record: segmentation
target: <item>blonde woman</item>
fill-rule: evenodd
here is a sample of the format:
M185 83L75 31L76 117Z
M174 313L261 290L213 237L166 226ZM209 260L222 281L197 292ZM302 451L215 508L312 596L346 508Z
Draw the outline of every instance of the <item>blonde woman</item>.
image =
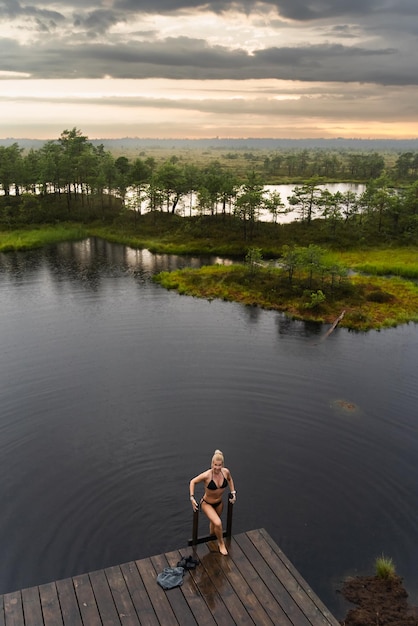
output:
M197 511L199 506L195 498L195 485L204 482L205 492L200 502L201 509L209 519L210 527L210 534L216 536L218 543L220 553L224 555L228 555L223 536L222 522L220 517L223 509L223 502L222 497L225 490L229 485L231 496L231 502L235 504L236 498L236 493L233 480L229 469L224 467L224 458L223 453L219 450L215 450L211 463L211 468L198 475L190 481L190 498L192 505L193 511Z

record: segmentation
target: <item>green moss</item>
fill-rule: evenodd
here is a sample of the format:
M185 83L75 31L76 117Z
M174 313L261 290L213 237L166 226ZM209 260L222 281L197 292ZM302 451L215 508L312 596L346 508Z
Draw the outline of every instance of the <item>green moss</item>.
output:
M348 279L349 285L344 282L338 287L334 287L331 293L322 287L324 297L313 306L306 307L306 291L303 276L290 285L280 270L261 269L254 278L244 265L222 266L205 266L200 269L185 269L172 272L163 272L155 277L155 281L170 289L177 289L179 293L210 299L216 298L251 305L255 304L264 308L283 311L293 318L318 322L332 323L340 314L343 309L347 312L339 324L350 329L364 331L395 326L418 320L418 289L415 284L398 278L365 277L357 276ZM376 298L377 293L384 296Z

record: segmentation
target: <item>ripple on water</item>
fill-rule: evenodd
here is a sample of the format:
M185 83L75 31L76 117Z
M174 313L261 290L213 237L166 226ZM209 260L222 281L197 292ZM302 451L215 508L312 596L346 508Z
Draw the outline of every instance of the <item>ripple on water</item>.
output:
M184 546L192 530L188 480L208 467L213 449L222 448L236 481L239 496L233 520L236 532L265 526L330 607L334 607L333 582L356 569L366 568L382 551L393 557L409 588L418 583L415 565L418 559L415 524L418 498L417 437L416 407L418 398L416 330L411 326L361 336L338 328L323 342L320 327L292 321L280 314L228 303L187 298L165 290L149 281L152 272L174 266L176 260L91 242L87 245L70 244L63 253L42 251L0 259L2 361L0 367L2 410L0 417L0 496L3 506L0 518L0 591L7 591Z

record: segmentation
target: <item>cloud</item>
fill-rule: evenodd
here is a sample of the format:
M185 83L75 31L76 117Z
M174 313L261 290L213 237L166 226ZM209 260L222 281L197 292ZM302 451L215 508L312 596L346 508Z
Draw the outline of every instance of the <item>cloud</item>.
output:
M64 116L65 104L74 116L86 105L89 120L94 103L111 120L117 110L148 112L152 107L161 114L174 109L179 113L196 112L196 128L208 118L215 128L215 117L225 116L224 127L234 123L234 106L237 120L247 119L245 128L250 130L253 115L261 123L263 116L278 127L280 115L310 127L310 119L318 120L326 115L331 120L360 119L392 122L395 115L414 123L416 87L418 82L415 59L418 53L418 3L414 0L294 0L103 0L27 0L0 0L0 16L3 36L0 40L0 84L5 87L11 77L20 76L22 85L40 102L41 93L34 93L40 80L76 82L81 79L95 81L106 78L118 82L121 97L71 95L61 101L53 100ZM195 99L188 92L175 99L145 94L123 96L123 82L135 81L141 86L151 79L196 83L202 95ZM293 93L268 92L266 80L274 86L283 81L292 81ZM205 84L218 81L219 96L205 96ZM260 92L248 94L243 86L252 80L258 82ZM22 121L28 99L16 100ZM232 81L241 81L241 94L229 89ZM13 118L14 112L11 106L8 111Z
M267 78L310 81L365 82L398 85L417 84L418 78L415 67L415 58L405 58L399 63L400 51L394 47L370 48L337 44L305 45L267 48L250 53L242 49L208 44L205 40L186 37L177 37L151 41L111 42L78 42L76 47L71 40L49 38L36 46L28 56L27 46L8 39L0 39L0 53L3 58L3 71L30 73L33 78L97 78L107 76L140 79L154 77L182 79L234 79Z
M4 18L15 30L9 38L0 40L1 70L12 72L29 72L33 78L83 77L92 78L104 76L132 78L160 77L182 79L189 77L197 79L268 78L313 81L353 81L405 85L418 83L415 65L418 36L418 3L411 0L399 0L395 5L388 0L266 0L262 3L251 0L206 2L193 0L109 0L101 7L77 0L72 3L41 1L38 6L22 4L16 0L6 0L2 10ZM199 26L193 30L194 18Z
M410 16L417 15L417 8L414 0L400 0L395 4L389 0L265 0L261 2L257 0L219 0L206 2L205 0L158 0L158 4L152 0L126 0L115 0L114 7L119 10L134 12L154 13L157 9L160 13L173 13L186 10L201 9L209 10L218 13L225 13L232 9L237 9L247 14L257 9L262 5L272 8L281 16L298 21L306 21L349 16L360 16L403 13L409 14Z
M51 20L55 22L59 22L65 20L65 15L53 9L41 8L32 5L23 5L16 0L5 0L0 7L0 19L18 19L24 17L34 18L40 20Z

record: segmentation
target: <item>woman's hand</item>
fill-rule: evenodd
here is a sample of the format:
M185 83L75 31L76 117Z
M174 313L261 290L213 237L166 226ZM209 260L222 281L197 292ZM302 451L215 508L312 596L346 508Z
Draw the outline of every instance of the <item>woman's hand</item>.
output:
M196 512L198 511L198 504L194 497L195 496L191 496L190 498L192 505L193 511Z
M236 491L231 491L229 498L229 499L232 505L233 504L236 502Z

